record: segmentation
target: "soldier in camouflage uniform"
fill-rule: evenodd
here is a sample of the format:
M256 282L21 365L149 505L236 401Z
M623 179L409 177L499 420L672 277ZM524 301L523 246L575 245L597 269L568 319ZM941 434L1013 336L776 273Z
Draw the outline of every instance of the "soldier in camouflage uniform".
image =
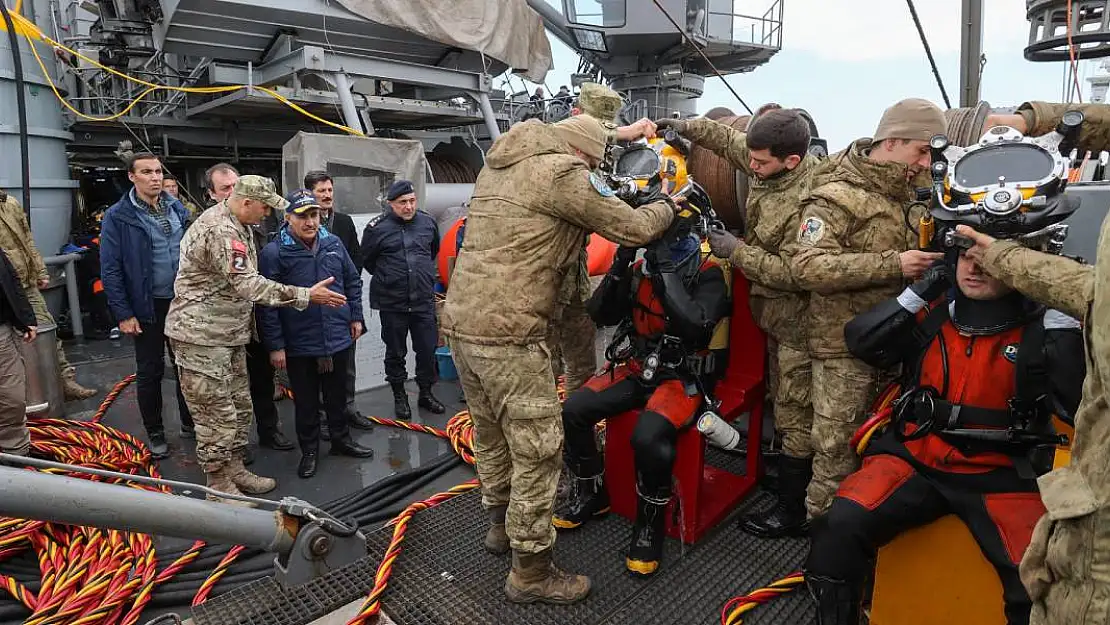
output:
M253 412L247 377L245 347L252 337L258 338L253 304L305 310L310 302L336 307L344 304L346 297L327 288L333 278L317 283L311 289L280 284L258 275L257 250L249 227L273 209L284 209L288 202L278 194L272 180L250 174L239 179L230 198L206 210L181 241L180 266L175 285L175 295L166 320L166 334L171 340L183 393L196 424L197 456L211 489L234 495L266 493L276 488L276 480L255 475L244 467L243 456ZM244 505L242 501L207 496L211 499Z
M477 468L492 526L486 541L487 549L503 551L506 537L513 551L512 569L505 585L510 601L568 603L579 601L589 593L589 579L557 570L551 557L555 537L552 515L563 438L560 409L546 338L558 291L567 272L577 260L585 235L594 231L617 243L638 248L662 234L674 218L673 202L659 201L634 210L618 198L592 170L602 161L608 132L601 122L587 115L578 115L549 126L535 120L519 123L495 142L475 185L467 220L466 243L458 257L442 318L442 330L451 347L475 427Z
M0 190L0 248L6 252L17 273L17 278L33 308L40 328L54 326L55 322L39 289L47 286L50 280L43 258L35 244L23 209L15 198ZM59 364L59 375L63 382L65 400L81 400L95 395L97 390L84 387L76 381L76 370L68 363L60 337L57 341L57 356Z
M774 399L776 429L782 433L784 456L779 466L778 503L769 513L746 517L741 527L757 536L776 537L799 534L806 530L805 497L812 469L812 439L813 415L810 401L811 365L806 346L806 324L800 322L805 316L809 295L796 284L782 250L785 244L793 241L799 229L802 200L808 196L813 173L819 164L816 157L808 153L810 134L808 122L794 109L768 108L749 127L746 134L709 119L658 120L659 127L670 126L695 143L723 157L749 177L744 241L723 230L710 232L709 239L715 255L726 258L751 281L750 303L755 321L769 335L769 357L775 364L770 382Z
M1020 574L1033 602L1031 625L1101 625L1110 621L1110 582L1104 572L1110 564L1110 504L1110 474L1107 469L1110 452L1110 343L1110 215L1102 223L1095 266L1081 265L1067 258L1039 253L1008 241L998 241L962 226L959 231L975 239L977 246L968 251L988 273L1031 298L1084 321L1087 367L1082 399L1076 415L1070 464L1040 477L1038 485L1047 514L1039 520L1021 564ZM1072 105L1033 102L1022 104L1015 116L991 116L987 125L1007 125L1033 136L1053 131L1065 111L1078 108L1086 117L1078 142L1079 151L1110 150L1110 106L1104 104Z
M554 375L565 374L565 391L569 394L583 385L597 370L596 351L596 326L587 314L585 303L593 292L588 271L587 235L578 256L578 260L564 278L552 316L547 342L552 350L552 362ZM587 114L603 122L608 132L607 143L616 141L616 117L625 103L619 94L605 86L595 83L584 83L581 87L574 114Z
M796 284L811 292L808 316L808 345L812 363L813 442L814 446L813 475L807 491L806 508L811 519L826 512L841 481L856 468L858 457L849 442L883 383L891 377L851 356L844 341L844 324L857 314L899 293L906 279L914 280L943 255L915 250L917 238L906 222L917 223L921 214L912 180L928 171L930 161L928 139L947 130L942 111L926 100L908 98L886 109L873 139L862 139L834 158L814 178L810 195L804 200L796 240L786 248Z

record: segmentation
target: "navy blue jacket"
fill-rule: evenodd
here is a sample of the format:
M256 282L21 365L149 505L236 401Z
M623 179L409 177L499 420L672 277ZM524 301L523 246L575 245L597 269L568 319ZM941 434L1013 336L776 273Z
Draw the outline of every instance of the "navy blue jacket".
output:
M361 245L363 266L372 276L369 294L370 307L386 312L409 312L434 310L433 290L436 277L436 259L439 249L440 240L437 222L424 211L418 210L412 220L407 222L396 216L389 206L385 205L382 213L370 221L365 228Z
M152 271L153 261L152 254L153 244L146 226L138 212L140 208L133 203L128 192L115 204L106 211L101 223L100 246L101 278L111 311L118 322L134 317L142 323L153 323L155 319L153 299ZM182 236L189 223L189 213L180 200L171 197L170 209L174 211L182 225Z
M294 237L287 226L283 226L274 239L261 252L259 265L261 274L270 279L284 284L308 287L330 277L336 278L329 288L346 296L348 305L338 308L332 308L313 303L304 311L288 308L258 307L262 342L269 351L285 350L287 357L317 357L333 355L351 346L350 325L352 321L363 322L361 283L360 273L351 260L339 238L321 227L318 232L315 253Z

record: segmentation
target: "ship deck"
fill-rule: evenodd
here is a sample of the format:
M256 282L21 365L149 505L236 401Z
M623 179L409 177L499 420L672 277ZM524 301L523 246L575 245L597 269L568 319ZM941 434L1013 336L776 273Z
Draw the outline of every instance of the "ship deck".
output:
M805 540L759 540L740 532L731 518L693 547L668 539L663 570L649 580L634 579L623 570L623 554L631 524L615 515L571 533L560 534L556 560L570 570L590 575L594 587L590 597L576 606L516 606L505 601L502 589L510 558L487 555L479 545L487 527L478 493L467 493L414 516L383 601L383 613L400 625L452 625L466 623L597 625L615 623L719 623L721 606L732 596L745 594L798 569L807 549ZM233 567L204 605L192 609L168 593L157 593L138 623L172 613L199 625L280 625L345 623L373 585L375 573L393 532L378 522L364 528L369 553L362 559L299 588L283 589L270 577L244 582ZM306 481L295 476L299 452L257 449L253 471L278 479L278 489L265 497L294 496L322 506L391 475L437 462L440 468L406 499L406 503L423 499L474 477L473 470L460 462L444 466L443 457L454 454L446 441L426 434L380 426L371 431L351 430L358 441L375 449L375 457L364 460L323 455L317 476ZM112 385L134 371L133 353L127 339L68 344L67 352L82 384L98 386L101 392L92 399L67 405L67 418L88 419ZM164 477L203 484L192 441L181 438L170 369L163 383L164 419L172 455L158 464ZM745 615L744 624L812 622L812 608L802 589ZM109 409L103 422L145 440L134 389L130 384ZM451 416L465 407L457 384L441 381L436 394L449 408L444 416L414 411L414 421L442 429ZM357 405L365 415L391 417L393 398L386 387L358 394ZM0 624L22 622L17 603L0 598ZM283 431L293 440L293 405L289 400L277 402ZM710 462L727 469L743 468L741 457L713 451ZM157 550L185 549L191 540L157 537ZM770 496L759 493L745 501L742 510L769 505ZM259 555L243 564L245 569L264 567L271 556ZM415 386L409 390L415 410ZM33 588L36 580L23 578Z

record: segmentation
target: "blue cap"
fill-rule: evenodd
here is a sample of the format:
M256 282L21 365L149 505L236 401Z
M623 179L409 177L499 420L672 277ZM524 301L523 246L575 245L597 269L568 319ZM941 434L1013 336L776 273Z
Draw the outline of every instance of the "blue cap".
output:
M411 181L405 180L397 180L392 183L389 188L386 195L387 201L393 201L402 196L414 193L414 187Z
M290 194L287 198L289 203L286 209L286 213L291 213L302 214L311 209L320 209L318 202L312 192L306 189L300 189Z

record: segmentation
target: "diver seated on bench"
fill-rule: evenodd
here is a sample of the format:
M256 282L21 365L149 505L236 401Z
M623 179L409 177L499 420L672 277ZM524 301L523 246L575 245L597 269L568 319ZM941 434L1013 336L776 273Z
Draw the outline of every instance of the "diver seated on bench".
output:
M1003 590L1005 616L1010 625L1029 623L1031 603L1017 572L1037 519L1045 512L1035 478L1051 469L1056 437L1052 423L1053 414L1069 422L1078 404L1085 372L1083 341L1077 320L1037 304L984 273L975 261L960 252L957 261L935 266L899 296L879 304L846 324L845 333L850 352L872 365L885 368L902 364L901 397L894 403L891 424L865 449L862 468L843 482L827 515L814 520L805 577L818 606L819 625L857 625L864 582L878 549L902 533L954 513L964 523L999 576ZM957 289L949 289L953 272Z
M664 512L670 499L676 441L679 431L691 425L704 410L715 383L721 378L728 360L731 271L726 262L709 255L703 226L696 219L684 220L661 239L645 247L644 260L634 262L636 249L619 248L611 269L586 305L592 318L600 327L619 326L606 354L609 365L566 399L562 411L565 435L564 457L571 476L569 499L554 514L555 527L569 530L609 511L609 498L603 481L603 460L596 447L595 424L634 409L638 420L631 441L636 465L638 506L625 566L634 574L651 575L660 567L665 528Z

